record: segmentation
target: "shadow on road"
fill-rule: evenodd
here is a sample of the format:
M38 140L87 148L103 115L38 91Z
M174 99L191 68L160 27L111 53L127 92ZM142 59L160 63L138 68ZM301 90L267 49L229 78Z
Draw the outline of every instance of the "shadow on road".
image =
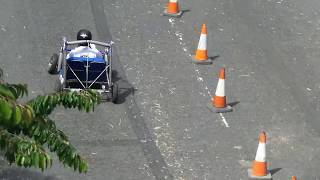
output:
M56 177L52 176L46 176L43 174L39 172L32 171L28 169L17 168L13 167L11 169L11 167L0 171L0 179L11 180L58 180Z
M220 55L215 55L217 56L213 56L207 57L212 61L213 61L220 57Z
M124 79L123 79L119 76L117 71L113 71L112 73L112 77L113 81L117 83L118 85L119 90L118 93L118 98L116 104L121 104L125 102L126 97L130 95L132 93L134 96L134 93L137 89L134 88L129 82Z
M192 11L189 9L184 9L186 10L181 10L182 14L181 13L181 17L184 13Z
M239 101L236 101L226 104L230 106L233 107L240 103Z
M273 175L282 169L283 168L275 168L270 170L271 175Z

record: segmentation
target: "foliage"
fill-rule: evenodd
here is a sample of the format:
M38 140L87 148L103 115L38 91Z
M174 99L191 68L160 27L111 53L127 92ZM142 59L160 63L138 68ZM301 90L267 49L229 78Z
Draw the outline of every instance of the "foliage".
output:
M86 160L81 157L73 145L71 145L66 135L56 127L55 122L48 117L58 105L67 108L75 108L89 112L94 110L95 105L100 104L100 96L96 93L92 91L70 92L60 92L37 97L24 104L18 102L18 99L28 94L27 87L25 84L12 84L4 83L2 79L3 75L1 69L0 74L0 148L4 153L4 155L10 164L14 163L19 166L40 168L42 171L52 165L52 159L45 148L46 146L51 153L56 153L60 161L64 164L80 172L87 172L88 166Z

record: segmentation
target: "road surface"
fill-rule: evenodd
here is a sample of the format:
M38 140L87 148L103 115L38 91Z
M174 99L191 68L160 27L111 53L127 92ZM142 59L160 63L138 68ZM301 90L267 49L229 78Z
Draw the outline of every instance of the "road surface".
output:
M88 179L144 180L181 179L222 179L226 180L247 179L247 170L251 165L256 153L259 133L263 130L267 132L267 160L274 179L288 179L294 174L300 179L319 180L320 154L320 79L320 64L319 60L320 30L320 3L315 0L300 1L296 0L241 0L213 0L181 1L181 8L185 11L182 18L177 19L160 16L166 1L145 0L141 1L131 0L85 0L80 2L75 0L59 1L44 0L6 1L2 0L0 10L1 39L0 50L0 64L5 72L6 79L12 83L27 82L30 89L30 98L40 94L52 92L55 77L47 74L45 70L49 56L58 50L61 35L73 40L77 31L82 28L90 29L97 40L113 40L116 45L115 57L118 81L121 87L121 102L116 105L109 103L100 105L94 113L88 114L59 109L52 115L58 126L70 136L70 140L89 161L90 167L88 174L82 175L62 166L57 160L53 167L43 174L37 170L10 167L2 160L1 179L37 179L41 180ZM213 114L210 99L214 94L218 78L218 72L221 67L226 67L226 92L228 102L234 105L234 111L226 114ZM216 57L212 65L200 66L191 63L191 56L196 48L202 23L206 23L208 28L208 46L209 56Z

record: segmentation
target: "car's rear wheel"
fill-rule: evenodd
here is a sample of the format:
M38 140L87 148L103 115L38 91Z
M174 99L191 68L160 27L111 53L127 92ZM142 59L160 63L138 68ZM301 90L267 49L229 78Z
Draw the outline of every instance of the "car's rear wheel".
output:
M118 97L118 84L117 83L113 83L112 90L112 101L113 103L117 103Z
M57 70L58 66L58 62L59 56L57 54L53 54L50 59L48 64L48 68L47 70L49 74L57 74L58 72L58 68Z

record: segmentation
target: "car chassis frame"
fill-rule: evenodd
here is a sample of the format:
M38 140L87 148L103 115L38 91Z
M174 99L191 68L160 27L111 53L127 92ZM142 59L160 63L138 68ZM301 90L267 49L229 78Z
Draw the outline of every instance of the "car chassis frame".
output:
M102 89L93 89L101 95L102 100L112 99L113 102L117 95L114 91L118 91L117 87L113 87L116 85L112 80L112 47L114 42L110 41L110 43L106 43L98 41L90 40L84 40L68 41L64 36L63 40L63 44L60 49L58 57L58 62L57 69L60 75L59 77L61 85L61 90L78 91L78 92L84 90L91 89L92 84L96 83L99 78L105 74L106 76L106 81L107 87L105 85L101 85ZM104 70L92 81L88 81L88 77L89 71L88 72L89 65L87 60L87 66L85 66L86 70L86 80L82 81L74 71L68 64L66 59L67 53L71 51L71 49L68 49L69 46L82 44L83 43L93 44L104 47L104 51L99 51L103 56L103 58L106 63ZM67 66L76 78L83 88L78 88L66 87L66 83L71 82L66 78L67 70Z

